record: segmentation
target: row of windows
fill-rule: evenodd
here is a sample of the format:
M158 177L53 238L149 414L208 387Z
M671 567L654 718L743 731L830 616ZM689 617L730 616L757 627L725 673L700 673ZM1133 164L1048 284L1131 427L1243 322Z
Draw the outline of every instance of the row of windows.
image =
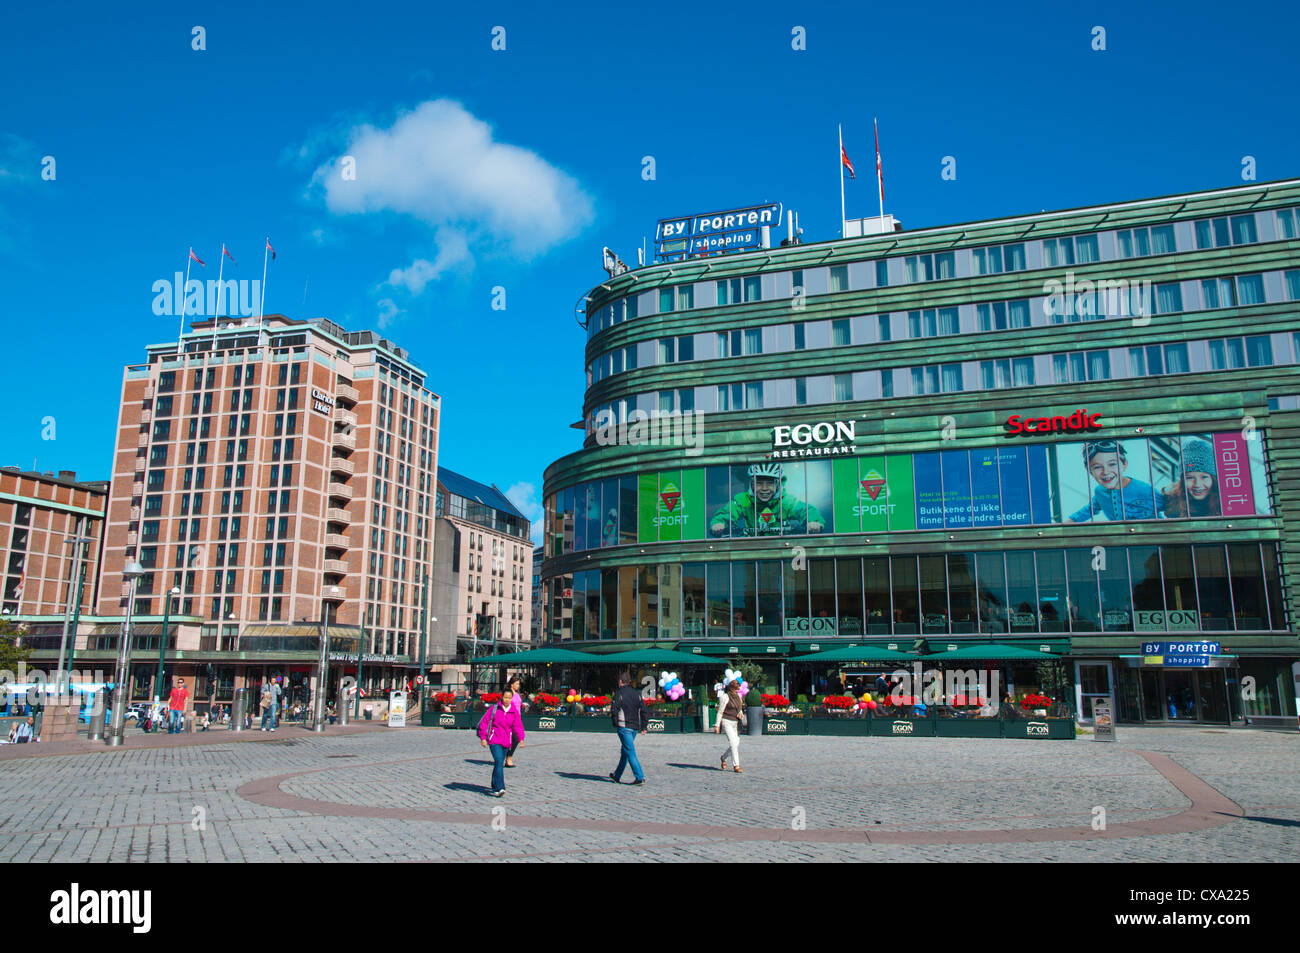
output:
M1144 319L1182 312L1300 301L1300 269L1283 272L1257 273L1154 285L1135 282L1080 292L1062 287L1061 293L1036 297L836 319L670 337L630 344L601 355L588 365L588 385L622 372L649 366L811 349L881 343L898 340L1020 329L1111 318Z
M1295 238L1300 227L1300 209L1286 208L1156 226L1100 231L1081 235L906 256L795 271L670 286L625 298L600 308L589 315L588 338L615 324L646 314L657 304L659 313L764 300L885 287L891 285L951 279L1113 261ZM712 293L700 293L712 285Z
M788 560L689 562L587 570L546 580L546 627L552 639L801 638L986 634L1134 633L1134 653L1140 637L1184 632L1285 631L1287 627L1274 545L1243 543L1091 548L811 559L799 570Z
M1063 384L1271 366L1300 362L1300 333L1218 338L1165 345L1080 351L1013 358L744 382L658 391L626 398L595 408L588 417L589 434L612 424L635 420L633 413L644 415L692 411L704 413L798 406L1054 384Z

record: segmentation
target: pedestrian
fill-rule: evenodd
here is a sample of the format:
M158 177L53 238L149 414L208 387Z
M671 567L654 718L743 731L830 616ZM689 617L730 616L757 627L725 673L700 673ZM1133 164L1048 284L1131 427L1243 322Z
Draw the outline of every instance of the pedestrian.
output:
M261 725L259 730L266 731L270 730L268 726L269 721L273 718L273 710L274 698L271 688L271 683L267 681L263 683L259 701L260 707Z
M515 708L512 690L507 686L498 703L491 705L483 717L478 728L478 734L483 748L490 748L493 759L493 768L490 795L501 798L505 793L504 762L508 752L523 742L525 734L519 710Z
M508 684L513 698L512 706L521 716L523 699L521 689L521 681L518 675L511 677ZM517 738L508 751L505 762L505 767L510 768L514 768L513 756L519 745L519 741Z
M272 700L270 716L270 730L275 731L278 725L278 721L280 713L280 702L282 691L279 681L279 677L275 676L270 679L270 687L272 695Z
M739 750L739 726L746 723L747 718L744 704L739 691L740 683L733 679L726 687L724 701L719 706L719 714L715 730L715 734L725 730L735 773L743 773L740 765ZM720 768L726 770L728 752L725 748L721 758Z
M631 675L625 672L619 675L619 687L612 699L611 710L611 719L618 733L621 744L621 753L617 768L608 775L612 781L619 784L625 767L630 765L634 776L633 784L642 785L646 780L635 750L635 740L638 730L644 736L648 726L648 712L640 693L631 685Z
M178 678L169 696L168 707L168 733L180 733L187 701L189 695L183 679Z

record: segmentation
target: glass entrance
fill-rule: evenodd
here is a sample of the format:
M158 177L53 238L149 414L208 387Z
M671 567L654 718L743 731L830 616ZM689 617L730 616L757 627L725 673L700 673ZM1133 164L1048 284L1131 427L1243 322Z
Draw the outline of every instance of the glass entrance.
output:
M1164 682L1166 715L1170 721L1198 721L1198 709L1197 694L1195 685L1197 672L1166 670L1162 673Z
M1108 663L1081 663L1077 666L1078 671L1080 702L1080 718L1093 719L1093 702L1100 698L1111 697L1110 674L1110 667Z
M1224 673L1223 669L1209 669L1196 672L1200 715L1200 720L1204 722L1225 723L1229 721Z
M1168 716L1164 708L1164 694L1161 684L1161 671L1153 669L1144 669L1140 671L1143 708L1143 721L1162 721Z

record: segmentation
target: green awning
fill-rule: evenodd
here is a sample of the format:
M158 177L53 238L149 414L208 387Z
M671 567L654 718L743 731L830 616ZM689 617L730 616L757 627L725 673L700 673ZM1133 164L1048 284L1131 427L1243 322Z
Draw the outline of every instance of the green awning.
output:
M1047 661L1059 658L1056 654L1038 651L1022 647L998 643L981 643L963 647L955 650L939 652L928 655L916 657L923 661L934 660L977 660L1000 661L1027 660Z
M563 663L588 663L598 660L588 653L556 648L544 648L540 649L496 655L477 656L473 660L473 664L505 665Z
M846 646L819 652L792 657L789 661L804 662L905 662L909 663L917 660L918 656L906 654L902 652L870 646Z
M708 656L664 649L651 648L601 655L592 655L589 660L598 663L663 666L698 665L713 665L717 662Z

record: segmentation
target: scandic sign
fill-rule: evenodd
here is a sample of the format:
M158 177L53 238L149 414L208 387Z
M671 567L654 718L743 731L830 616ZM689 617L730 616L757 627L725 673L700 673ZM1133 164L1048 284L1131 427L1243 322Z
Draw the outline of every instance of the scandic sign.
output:
M1090 414L1086 409L1078 409L1068 416L1034 417L1023 417L1019 415L1013 415L1008 418L1005 425L1009 434L1037 434L1061 432L1073 432L1098 429L1102 428L1100 412Z

